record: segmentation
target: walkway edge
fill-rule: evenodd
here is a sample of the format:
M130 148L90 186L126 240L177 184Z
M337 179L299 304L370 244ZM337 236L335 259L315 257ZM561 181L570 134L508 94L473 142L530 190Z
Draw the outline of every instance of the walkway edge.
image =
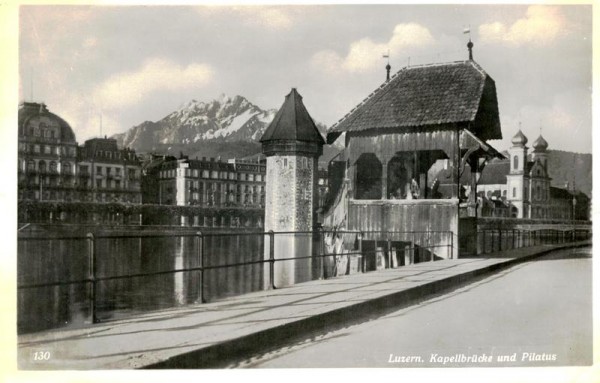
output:
M442 292L465 283L477 277L485 276L544 255L550 252L561 249L587 247L592 245L591 240L584 243L559 245L517 258L509 258L504 262L491 265L408 289L396 292L374 299L326 312L307 318L257 332L199 349L171 357L163 361L144 366L143 369L190 369L221 368L249 358L249 355L266 352L282 345L287 341L295 340L315 333L331 331L331 323L337 323L341 328L345 324L367 318L388 309L398 309L411 304L414 300Z

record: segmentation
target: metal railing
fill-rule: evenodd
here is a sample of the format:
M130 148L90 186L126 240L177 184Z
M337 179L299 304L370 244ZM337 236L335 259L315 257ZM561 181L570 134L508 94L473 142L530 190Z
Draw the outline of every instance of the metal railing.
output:
M177 232L136 232L113 234L93 234L69 236L33 236L19 235L19 243L29 245L34 241L62 241L72 248L87 249L87 271L84 276L65 281L58 280L18 284L18 290L41 289L61 286L88 285L89 318L93 324L99 322L97 305L99 284L110 281L123 280L181 273L199 273L199 284L198 301L204 303L223 294L219 290L221 280L229 275L222 270L245 268L245 275L252 280L248 288L237 289L237 295L259 290L278 288L276 273L278 267L295 267L306 274L305 278L293 282L323 279L344 275L398 267L421 262L431 262L441 259L454 257L455 233L447 231L433 232L392 232L328 231L321 230L312 232L251 232L229 233ZM103 261L109 263L112 255L108 241L155 239L161 238L190 239L186 243L191 252L187 255L194 259L190 266L173 269L118 273L109 275L100 271ZM286 239L293 238L304 245L305 255L301 255L297 250L289 254ZM247 252L246 259L232 261L225 253L235 249L240 252ZM98 243L105 245L102 252ZM80 241L87 241L87 246L83 245ZM69 241L80 242L77 246ZM212 280L206 281L209 273ZM221 259L230 259L223 263ZM209 281L213 288L208 288Z
M552 229L523 230L519 229L486 229L477 231L477 253L481 254L541 245L548 244L557 244L574 242L592 239L592 233L591 229L587 230L581 229L568 229L564 230Z

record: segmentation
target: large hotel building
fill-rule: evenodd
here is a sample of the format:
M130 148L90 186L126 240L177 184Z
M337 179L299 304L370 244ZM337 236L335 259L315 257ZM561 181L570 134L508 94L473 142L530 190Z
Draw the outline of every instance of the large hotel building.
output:
M141 188L140 184L141 170L140 162L132 149L117 149L116 140L107 138L96 138L86 141L83 146L78 146L73 130L66 121L49 111L45 104L25 102L19 106L18 121L18 200L70 202L113 202L135 204L141 204Z

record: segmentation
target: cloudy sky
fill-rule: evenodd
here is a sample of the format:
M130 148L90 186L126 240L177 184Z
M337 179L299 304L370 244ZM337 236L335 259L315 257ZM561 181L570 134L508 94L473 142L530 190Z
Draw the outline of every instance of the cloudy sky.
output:
M496 82L504 139L492 143L499 149L506 149L519 124L532 143L541 130L552 148L591 153L592 19L591 6L462 5L428 6L393 5L375 6L318 6L270 7L169 7L149 6L123 7L23 6L20 10L20 100L44 102L73 126L79 142L100 134L100 115L104 134L119 133L146 120L158 120L191 99L209 101L222 95L242 95L263 109L279 107L292 86L298 88L313 119L331 126L384 81L386 60L381 55L389 50L392 73L405 66L467 59L465 27L470 27L475 59Z

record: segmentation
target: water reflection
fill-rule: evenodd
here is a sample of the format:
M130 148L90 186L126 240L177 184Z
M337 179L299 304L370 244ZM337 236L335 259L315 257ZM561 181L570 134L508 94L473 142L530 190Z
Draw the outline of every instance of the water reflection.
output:
M18 286L56 282L78 282L63 286L18 289L18 333L25 333L60 327L79 326L90 321L90 283L84 282L89 271L88 242L83 240L18 240ZM101 321L122 318L142 312L196 303L200 303L202 284L206 301L260 290L263 284L263 270L260 264L206 270L203 282L200 270L122 278L98 281L96 285L96 316ZM263 256L263 235L238 234L225 236L205 237L203 245L199 238L175 236L156 238L96 238L96 278L144 274L199 267L203 250L205 267L261 260Z

